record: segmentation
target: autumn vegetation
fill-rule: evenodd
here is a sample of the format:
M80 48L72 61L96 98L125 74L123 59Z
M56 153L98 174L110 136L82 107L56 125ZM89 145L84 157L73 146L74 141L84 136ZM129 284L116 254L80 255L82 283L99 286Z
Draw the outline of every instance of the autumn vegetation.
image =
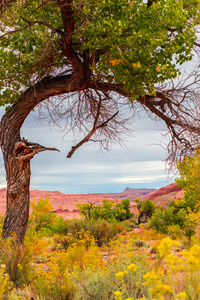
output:
M157 206L149 199L140 202L137 198L138 214L134 216L130 211L130 203L127 198L117 204L105 200L101 206L90 203L78 203L77 207L82 215L82 219L65 220L51 211L52 206L48 198L40 201L31 203L32 211L29 221L24 247L20 252L14 236L1 241L0 262L0 299L55 299L112 300L155 299L159 300L166 299L182 300L187 299L200 299L200 246L199 223L200 216L199 195L199 189L200 175L198 171L200 164L200 155L198 149L192 157L187 157L178 167L180 175L176 181L185 191L184 199L178 199L171 202L166 209ZM138 221L141 213L146 213L148 218ZM3 215L1 221L1 231L3 224Z

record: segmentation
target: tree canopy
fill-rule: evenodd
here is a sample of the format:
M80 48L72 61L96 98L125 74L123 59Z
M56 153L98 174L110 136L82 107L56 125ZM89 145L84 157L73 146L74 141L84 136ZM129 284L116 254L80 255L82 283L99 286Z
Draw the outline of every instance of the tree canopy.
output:
M31 88L35 91L39 103L41 101L38 88L42 90L42 100L70 92L78 92L83 102L83 110L88 112L92 109L86 103L89 97L100 99L97 90L106 98L113 91L129 98L132 103L136 98L144 108L154 113L166 123L172 135L180 144L184 144L185 135L177 133L174 127L186 127L183 120L178 120L174 115L175 111L179 109L181 96L187 102L190 95L185 96L184 91L175 94L172 86L168 89L159 89L159 85L167 80L175 78L180 74L180 65L192 59L194 43L196 39L195 26L199 20L199 0L183 1L173 0L151 1L147 4L140 0L132 1L115 1L107 0L103 1L85 0L70 1L40 0L30 1L2 1L1 10L0 61L1 65L0 74L0 105L7 105L7 109L18 102ZM64 82L77 71L79 72L79 82L71 90ZM195 123L189 129L190 121L196 121L196 116L184 115L188 119L186 131L194 131ZM183 108L182 117L193 104L188 103ZM96 117L100 105L96 105L92 123ZM106 115L108 121L112 116L119 111L117 106L114 113ZM54 85L56 89L44 94L44 90L50 90L49 85ZM102 118L101 125L98 129L105 127L106 118ZM100 110L106 112L106 106ZM87 90L91 92L80 93ZM69 112L69 107L64 109Z
M18 1L3 12L1 19L1 48L0 52L1 62L1 105L15 103L23 93L24 89L31 86L46 76L58 76L70 72L66 67L72 64L74 58L78 66L84 61L94 79L123 84L126 92L130 93L133 100L147 93L151 95L155 94L155 84L177 76L179 69L178 65L192 58L191 52L195 38L195 23L198 19L198 1L177 1L171 0L155 2L149 7L140 0L127 2L126 0L114 1L81 1L32 0L34 1ZM63 54L63 39L67 39L64 48L68 48ZM69 45L74 47L69 54Z

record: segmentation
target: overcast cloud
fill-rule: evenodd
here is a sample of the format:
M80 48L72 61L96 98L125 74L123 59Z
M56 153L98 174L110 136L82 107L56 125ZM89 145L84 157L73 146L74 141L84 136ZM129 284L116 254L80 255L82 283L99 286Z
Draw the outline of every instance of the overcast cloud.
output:
M130 138L126 143L127 148L118 146L114 146L110 152L99 152L97 146L85 144L75 152L71 159L67 159L66 155L74 144L72 140L72 136L68 135L63 138L63 134L57 126L50 129L47 125L43 125L36 120L33 114L28 117L22 129L21 136L32 142L36 142L48 147L57 147L61 152L43 152L35 156L31 161L31 168L32 172L31 183L31 189L48 190L57 190L64 193L90 193L119 192L123 191L126 187L133 188L159 188L168 184L174 181L174 178L169 180L163 161L166 156L165 150L158 145L162 139L161 135L165 131L161 123L160 127L146 116L135 121L134 125L134 138ZM6 181L2 155L0 153L0 188L6 187ZM4 110L0 109L0 118Z

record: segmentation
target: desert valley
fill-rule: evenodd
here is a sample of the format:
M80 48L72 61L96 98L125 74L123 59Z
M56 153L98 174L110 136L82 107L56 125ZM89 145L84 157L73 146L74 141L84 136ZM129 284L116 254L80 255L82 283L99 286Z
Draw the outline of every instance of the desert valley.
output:
M75 207L76 203L89 203L101 204L104 199L113 200L117 203L119 203L121 199L129 199L131 204L131 212L136 213L137 211L136 204L134 201L135 198L139 198L142 200L149 199L153 200L155 204L160 205L166 207L169 202L173 199L179 198L179 199L183 198L183 191L174 183L168 185L157 190L155 189L142 189L126 188L123 192L119 193L113 193L91 194L65 194L58 191L50 191L30 190L30 198L31 202L34 198L37 202L40 198L44 199L49 197L52 204L52 211L63 217L65 219L79 218L79 210ZM5 213L6 209L6 188L2 188L4 189L0 189L0 213Z

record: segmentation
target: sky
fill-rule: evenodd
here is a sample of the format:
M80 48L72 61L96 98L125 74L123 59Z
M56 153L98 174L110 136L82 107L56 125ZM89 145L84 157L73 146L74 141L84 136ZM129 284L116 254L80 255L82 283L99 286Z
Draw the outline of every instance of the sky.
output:
M35 142L43 145L47 147L57 147L61 152L53 151L47 151L37 154L31 161L31 189L57 191L68 194L91 193L103 193L122 192L126 187L133 188L159 188L174 182L175 177L169 176L166 171L164 161L166 157L166 153L162 147L158 145L162 140L162 134L166 132L163 124L156 124L144 114L133 123L134 134L133 138L126 139L126 147L115 145L111 151L100 152L98 147L90 144L86 144L79 148L70 159L65 157L74 144L72 135L64 135L60 128L56 127L49 128L48 124L41 124L37 118L37 112L33 112L26 120L21 131L21 136L31 142ZM6 187L6 180L2 153L0 153L0 188ZM0 119L3 114L2 107L0 110Z

